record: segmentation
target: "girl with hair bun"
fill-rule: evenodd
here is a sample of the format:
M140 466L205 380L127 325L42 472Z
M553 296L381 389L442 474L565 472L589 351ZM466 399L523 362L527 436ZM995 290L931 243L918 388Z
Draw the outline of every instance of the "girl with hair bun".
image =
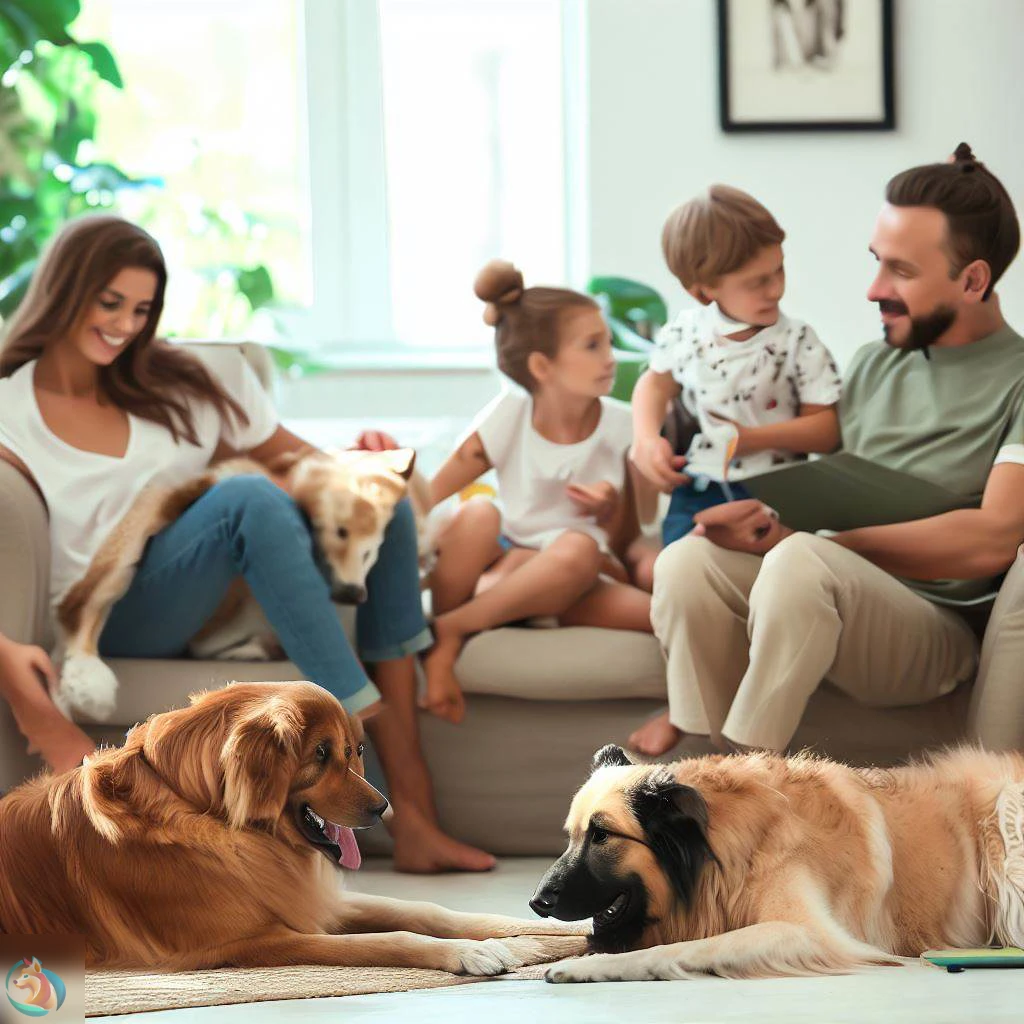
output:
M655 553L641 542L626 455L633 439L630 406L609 398L615 373L610 331L594 299L561 287L525 287L521 273L507 261L491 261L479 273L473 290L485 304L484 321L494 327L498 368L513 383L479 413L460 444L430 483L433 505L462 490L492 467L496 470L503 511L479 496L463 503L441 536L432 582L436 644L424 658L427 684L424 706L437 716L457 723L464 716L464 700L453 669L464 642L470 635L507 623L538 617L556 617L560 625L589 625L650 632L650 577Z

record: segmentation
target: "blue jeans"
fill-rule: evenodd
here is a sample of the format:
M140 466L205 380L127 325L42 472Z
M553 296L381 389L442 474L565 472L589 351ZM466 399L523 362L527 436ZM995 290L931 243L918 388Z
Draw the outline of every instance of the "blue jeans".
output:
M112 657L163 658L183 655L189 641L213 615L233 580L242 575L288 655L305 677L330 691L352 713L380 699L347 638L331 601L329 584L319 564L308 522L292 498L261 475L247 475L222 480L149 542L130 588L113 609L100 640L100 654ZM409 502L401 501L387 530L377 561L367 578L368 598L357 610L357 641L362 661L377 662L400 658L431 646L432 638L423 616L419 582L416 528Z
M690 532L694 525L693 517L700 511L734 500L739 500L751 497L748 491L739 483L728 484L728 493L722 484L704 477L699 477L690 483L676 488L671 495L670 506L662 525L662 534L663 546L667 546ZM707 485L700 490L701 482Z

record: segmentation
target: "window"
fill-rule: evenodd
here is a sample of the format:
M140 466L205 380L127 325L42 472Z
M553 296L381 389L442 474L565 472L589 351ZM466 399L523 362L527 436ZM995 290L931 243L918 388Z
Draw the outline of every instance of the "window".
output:
M164 327L172 333L213 336L253 332L245 303L231 284L230 267L267 265L279 300L288 307L275 318L293 343L373 360L403 352L415 362L455 350L490 359L489 336L471 286L477 270L494 255L512 259L532 282L564 283L568 279L567 224L582 193L580 175L567 160L565 59L566 10L582 10L582 0L145 0L89 0L76 27L81 37L107 40L121 67L126 90L101 97L97 151L131 175L160 177L164 187L120 192L117 207L158 237L173 270Z
M162 179L163 186L118 192L117 209L146 228L159 240L172 270L162 328L173 334L214 337L251 330L248 304L232 284L232 269L267 265L279 301L302 306L312 301L303 128L300 116L303 104L300 58L301 11L295 3L268 0L88 0L74 28L79 37L104 39L116 56L126 87L121 91L104 88L98 98L96 153L133 177Z
M394 334L404 344L447 347L476 343L489 336L481 321L481 306L470 290L476 273L487 260L497 255L513 260L532 282L565 282L563 124L560 3L543 0L379 0L388 213L389 274Z

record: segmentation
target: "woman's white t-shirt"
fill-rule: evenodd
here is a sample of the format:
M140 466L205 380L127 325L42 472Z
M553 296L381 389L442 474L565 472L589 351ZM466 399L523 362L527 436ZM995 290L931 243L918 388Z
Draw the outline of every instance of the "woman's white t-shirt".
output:
M541 549L569 529L592 535L604 551L608 546L608 535L592 516L583 516L565 492L567 484L591 485L606 481L622 492L625 481L625 456L632 442L632 418L629 406L611 398L601 398L601 416L593 432L579 443L561 444L546 440L532 426L533 400L527 391L508 387L478 414L465 436L477 433L497 476L499 495L503 508L503 532L514 544Z
M220 441L238 451L246 451L269 439L279 422L269 397L237 347L211 345L191 350L248 414L249 424L239 424L231 414L224 422L211 402L189 399L199 446L184 440L175 442L167 428L129 414L129 439L125 455L117 457L77 449L55 436L45 424L36 399L34 384L35 359L8 376L0 379L0 444L24 462L41 490L48 509L51 548L50 601L55 605L70 586L83 576L99 546L126 513L142 489L151 484L176 485L205 470Z

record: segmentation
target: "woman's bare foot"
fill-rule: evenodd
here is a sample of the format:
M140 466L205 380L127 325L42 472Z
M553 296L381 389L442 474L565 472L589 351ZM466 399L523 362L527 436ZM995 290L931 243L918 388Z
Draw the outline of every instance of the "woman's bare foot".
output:
M673 748L684 734L669 721L669 713L667 709L662 713L649 720L642 726L631 734L627 742L628 748L648 757L660 757Z
M390 828L394 844L394 870L406 873L429 874L449 872L479 872L493 869L497 862L493 855L458 841L444 833L414 808L404 806L396 809Z

